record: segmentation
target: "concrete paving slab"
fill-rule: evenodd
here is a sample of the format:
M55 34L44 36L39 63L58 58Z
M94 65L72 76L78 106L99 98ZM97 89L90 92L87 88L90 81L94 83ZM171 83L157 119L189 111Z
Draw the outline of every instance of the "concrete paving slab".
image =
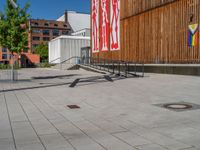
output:
M78 122L74 122L74 124L80 128L80 129L84 131L84 133L88 135L90 137L95 141L103 146L107 149L112 150L121 150L119 149L128 150L134 150L135 148L124 142L115 137L101 129L91 123L87 121L80 121Z
M19 78L21 82L11 83L1 82L0 89L0 149L13 150L14 143L16 143L17 150L62 150L66 149L83 150L132 150L136 149L147 150L196 150L200 149L199 140L200 142L200 120L199 122L200 111L196 110L184 112L174 112L161 108L155 106L155 104L159 104L183 101L189 103L200 104L199 100L200 94L200 77L152 74L148 74L143 78L116 78L111 82L93 82L93 81L77 84L75 88L69 88L69 84L78 78L84 78L100 76L100 74L82 70L72 71L64 71L48 69L21 69ZM78 105L81 109L72 110L66 107L66 105ZM54 78L44 78L49 76L54 76ZM27 80L25 83L23 79Z
M46 149L51 150L74 150L73 146L62 136L59 134L50 134L48 135L44 135L40 136L40 137L44 144L46 148Z
M4 139L0 138L0 149L3 150L17 150L15 148L13 139ZM1 132L0 131L0 133L1 133Z
M72 143L77 150L87 150L89 149L94 150L92 149L97 150L106 150L103 146L98 143L97 143L84 134L80 135L75 137L76 138L70 139L69 138L70 143Z
M40 142L30 141L26 142L21 142L17 143L17 150L45 150L45 149Z
M155 144L147 144L149 145L144 145L136 147L140 150L166 150L168 149Z
M145 145L153 143L152 142L142 137L130 132L123 132L119 133L113 134L114 136L125 142L126 142L131 145L136 147L138 146Z

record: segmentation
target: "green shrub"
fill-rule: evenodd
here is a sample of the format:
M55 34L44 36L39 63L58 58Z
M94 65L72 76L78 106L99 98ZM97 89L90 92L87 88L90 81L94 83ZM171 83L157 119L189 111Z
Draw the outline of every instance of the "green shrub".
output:
M10 65L6 64L0 64L0 69L5 70L6 69L10 69L11 68Z
M45 63L40 63L39 67L44 68L50 68L51 66L52 65L47 62L43 62Z
M11 69L11 68L10 64L0 64L0 69L2 70ZM20 69L19 64L17 62L14 66L14 69Z

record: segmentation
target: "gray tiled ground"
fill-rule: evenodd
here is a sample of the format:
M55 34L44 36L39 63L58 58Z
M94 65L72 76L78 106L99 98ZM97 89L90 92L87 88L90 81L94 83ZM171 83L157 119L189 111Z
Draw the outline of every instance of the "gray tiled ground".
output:
M95 82L79 82L75 88L69 88L69 84L78 78L84 78L102 75L82 70L78 71L63 71L47 69L23 69L19 71L21 81L17 83L12 83L0 82L0 150L200 150L200 123L199 118L200 114L200 110L195 110L180 112L176 112L155 106L156 104L171 103L183 101L187 103L192 103L200 105L200 78L191 76L162 75L156 74L147 74L145 78L114 79L114 83L102 80ZM79 105L81 109L71 110L65 106L73 104ZM32 79L39 76L58 76L54 78L44 79Z

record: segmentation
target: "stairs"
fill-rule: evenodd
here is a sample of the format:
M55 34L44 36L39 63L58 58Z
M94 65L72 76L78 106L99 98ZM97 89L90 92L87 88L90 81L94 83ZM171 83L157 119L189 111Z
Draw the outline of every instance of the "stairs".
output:
M75 64L64 63L62 64L55 64L57 65L50 67L53 69L66 70L77 70L81 67L79 65Z

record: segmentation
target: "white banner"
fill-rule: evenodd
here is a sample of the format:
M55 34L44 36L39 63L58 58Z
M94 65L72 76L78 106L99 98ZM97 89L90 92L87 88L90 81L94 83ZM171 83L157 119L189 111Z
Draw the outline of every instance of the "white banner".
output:
M111 0L110 13L110 50L112 51L116 50L120 50L120 0Z
M92 42L92 52L95 53L99 52L99 0L92 0L92 40L91 38Z
M109 21L109 7L110 9L109 5L110 0L101 0L100 15L100 32L101 30L100 35L100 50L103 51L108 51L109 49L109 30L110 26Z

